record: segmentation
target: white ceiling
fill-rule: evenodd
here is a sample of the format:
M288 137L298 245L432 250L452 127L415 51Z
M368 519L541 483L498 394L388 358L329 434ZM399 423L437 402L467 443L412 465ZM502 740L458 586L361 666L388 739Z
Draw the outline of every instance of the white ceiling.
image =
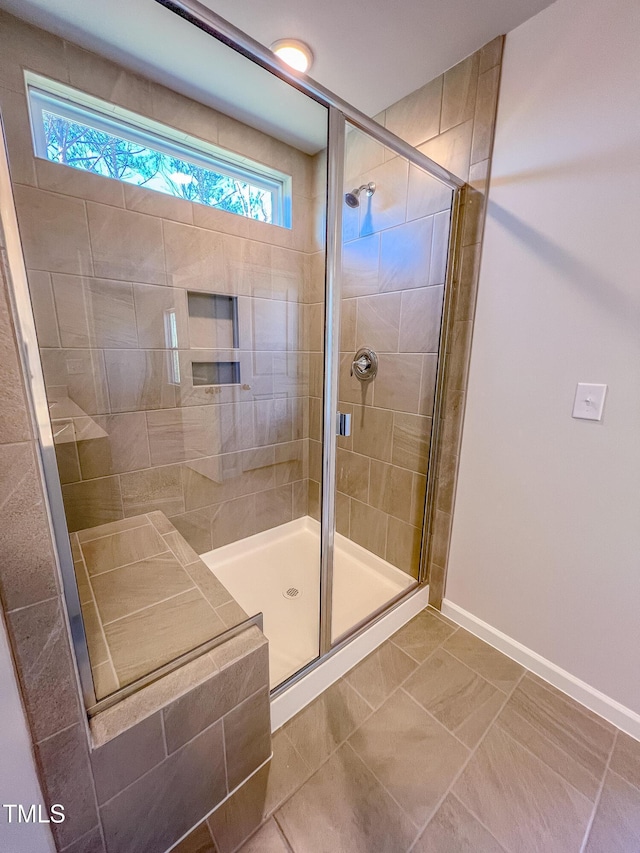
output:
M372 116L442 73L498 35L506 33L551 4L552 0L267 0L201 0L204 4L268 47L278 38L293 37L306 41L314 50L315 62L311 72L312 77L353 105Z
M204 4L267 46L282 37L298 37L310 43L316 58L310 75L333 92L371 116L440 74L499 34L507 32L550 4L551 0L379 0L206 0ZM0 7L138 71L312 153L326 145L325 111L290 87L151 0L0 0Z

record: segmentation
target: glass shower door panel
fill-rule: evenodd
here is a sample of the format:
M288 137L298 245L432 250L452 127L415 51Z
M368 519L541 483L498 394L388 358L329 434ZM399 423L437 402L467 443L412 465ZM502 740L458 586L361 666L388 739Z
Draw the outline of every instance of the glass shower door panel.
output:
M319 516L324 283L327 109L194 26L192 50L226 71L206 77L214 88L235 75L252 79L250 104L231 104L228 115L120 68L128 120L119 130L92 130L95 116L53 116L45 109L53 94L21 92L22 108L6 114L16 201L57 460L56 494L64 506L96 697L99 701L261 611L270 642L273 687L319 655ZM123 168L111 174L94 167L84 148L68 160L46 158L56 138L69 132L116 149ZM87 52L86 91L65 90L65 96L100 99L105 93L93 90L105 59ZM33 149L28 104L48 136L49 147ZM137 121L154 137L143 150L126 136ZM163 144L186 137L184 156L158 159ZM283 128L264 115L264 103L282 104ZM242 170L266 177L258 188L237 177ZM25 166L39 178L37 187L24 185ZM50 84L38 77L39 92Z
M347 125L345 148L340 349L338 411L350 417L350 434L337 437L336 466L336 530L333 585L332 636L334 641L387 606L417 583L420 565L429 452L439 350L453 192L413 164L354 127Z

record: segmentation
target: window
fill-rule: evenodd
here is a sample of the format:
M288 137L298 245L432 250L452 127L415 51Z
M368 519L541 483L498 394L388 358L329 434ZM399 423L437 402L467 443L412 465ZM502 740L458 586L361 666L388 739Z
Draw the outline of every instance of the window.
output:
M150 189L263 222L290 228L291 177L270 168L191 137L179 131L60 84L27 72L27 83L36 156L71 167Z

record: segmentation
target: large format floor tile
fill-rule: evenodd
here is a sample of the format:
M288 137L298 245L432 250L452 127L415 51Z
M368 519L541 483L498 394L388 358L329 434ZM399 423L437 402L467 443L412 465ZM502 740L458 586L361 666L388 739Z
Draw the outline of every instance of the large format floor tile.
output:
M274 820L269 820L242 848L243 853L289 853L289 848Z
M614 728L549 685L527 675L518 686L499 717L499 723L511 736L522 744L548 766L590 799L594 800L598 792L614 739Z
M310 768L314 770L358 727L371 712L371 708L353 688L343 679L331 686L317 699L284 726L284 730L298 752Z
M508 692L514 687L524 672L524 668L503 654L470 633L461 628L445 641L443 648L478 673L489 682L500 689Z
M344 744L302 787L275 815L286 837L296 853L400 853L407 850L417 833L413 824L348 744Z
M468 757L469 751L406 693L400 689L349 738L349 743L401 806L418 826L422 826L434 810Z
M285 732L281 729L272 736L272 759L270 764L265 806L265 815L269 815L303 784L310 775L310 769L295 748Z
M392 636L391 641L418 662L422 662L431 654L454 632L455 628L434 615L425 609L415 617L396 633Z
M453 733L469 746L475 746L495 717L506 699L505 694L493 686L464 664L442 649L439 649L410 676L405 685L406 691Z
M640 853L640 743L475 637L428 609L422 612L282 728L273 739L273 757L262 810L269 823L243 847L241 853L479 853Z
M461 801L490 831L503 846L512 853L579 853L592 809L591 802L508 735L497 723L482 742L452 790Z
M640 790L627 782L615 773L608 772L586 848L584 853L636 853L640 848Z
M449 795L435 814L413 849L411 853L505 853L504 849L488 831L469 812L456 797Z
M353 669L346 677L347 682L374 708L379 707L396 687L400 685L411 673L417 666L416 661L391 642L386 642Z
M616 773L636 787L640 789L640 742L635 740L623 732L618 732L614 750L611 758L610 769Z

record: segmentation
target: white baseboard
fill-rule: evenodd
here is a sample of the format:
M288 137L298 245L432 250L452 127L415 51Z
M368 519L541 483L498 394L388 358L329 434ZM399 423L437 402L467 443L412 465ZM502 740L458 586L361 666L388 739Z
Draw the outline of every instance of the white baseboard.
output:
M457 605L445 599L442 604L442 614L537 675L587 708L611 723L634 738L640 741L640 715L619 703L573 675Z

